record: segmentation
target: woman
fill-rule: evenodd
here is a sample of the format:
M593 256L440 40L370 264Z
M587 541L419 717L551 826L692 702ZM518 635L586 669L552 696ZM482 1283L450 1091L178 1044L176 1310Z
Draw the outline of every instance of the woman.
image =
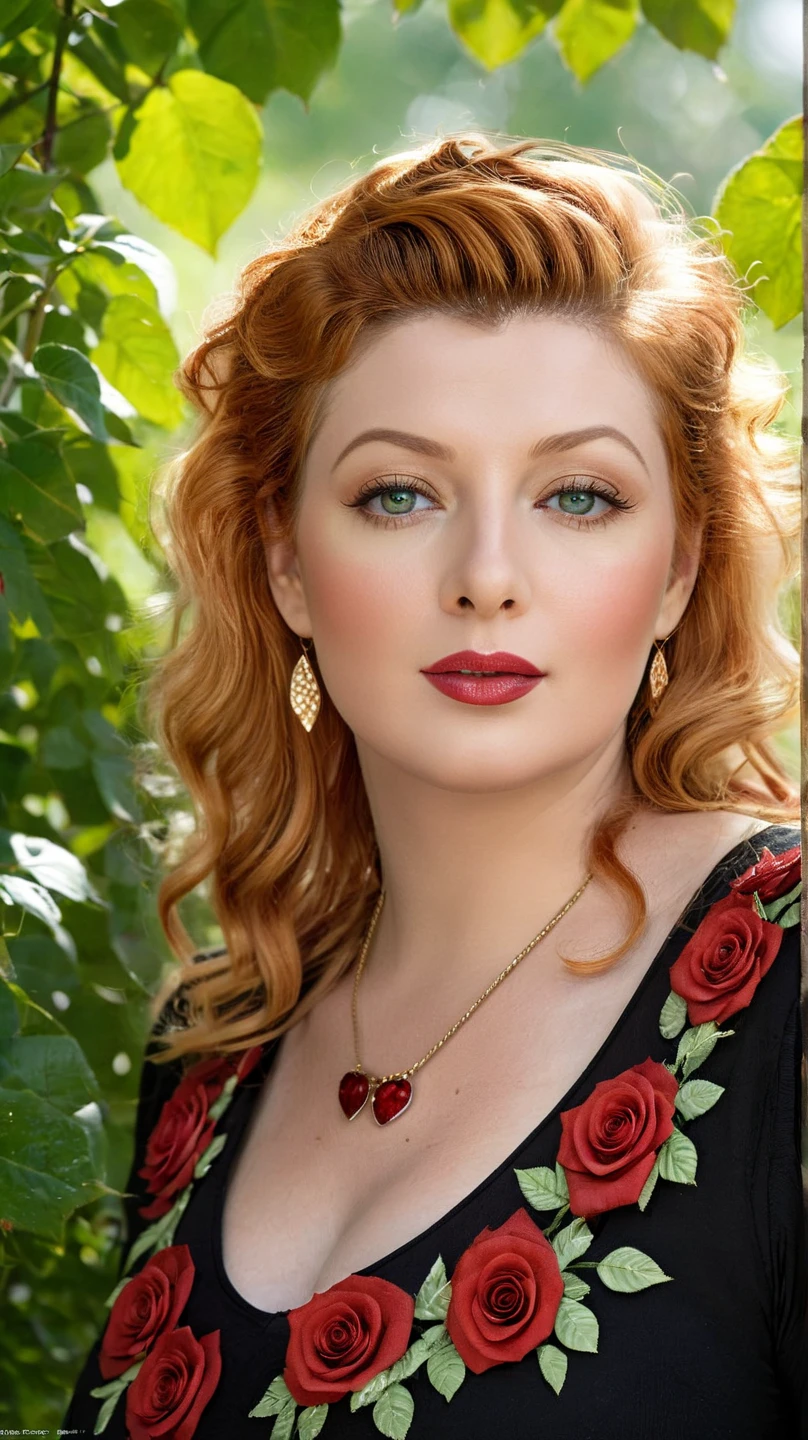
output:
M468 136L387 160L317 207L284 242L246 267L238 300L185 362L182 383L204 417L196 442L174 465L164 544L179 581L176 642L150 683L150 722L193 797L201 823L160 894L161 922L182 964L155 1004L157 1048L143 1067L120 1281L64 1423L140 1437L447 1436L778 1437L808 1434L804 1374L806 1267L800 1171L799 796L770 740L795 714L798 659L778 620L777 598L795 567L798 503L791 448L768 428L783 404L783 379L743 354L742 295L715 240L695 234L662 188L599 153ZM207 879L226 946L194 953L176 905Z

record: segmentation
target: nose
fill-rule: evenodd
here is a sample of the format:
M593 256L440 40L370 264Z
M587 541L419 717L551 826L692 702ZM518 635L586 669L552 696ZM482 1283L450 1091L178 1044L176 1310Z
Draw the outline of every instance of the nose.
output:
M483 506L456 517L456 525L447 527L446 540L448 550L441 579L441 605L449 613L472 610L482 618L491 618L503 610L521 614L529 604L531 586L525 544L524 521L515 511L507 512L504 503L489 495Z

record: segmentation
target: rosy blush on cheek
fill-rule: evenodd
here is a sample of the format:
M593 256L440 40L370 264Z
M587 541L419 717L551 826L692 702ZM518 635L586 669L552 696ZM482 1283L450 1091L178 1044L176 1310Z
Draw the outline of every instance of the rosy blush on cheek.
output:
M433 657L429 648L430 621L418 617L424 610L416 602L417 580L413 575L409 586L399 575L397 569L381 563L346 563L345 559L312 539L303 578L322 677L337 708L345 715L357 691L388 689L398 680L405 681L409 673L417 679L419 666Z
M552 649L570 680L576 675L588 693L602 685L626 707L630 705L641 679L648 653L649 618L657 614L665 588L668 555L666 551L655 556L644 553L642 563L631 563L626 555L621 564L578 568L567 589L564 605L552 605L555 621Z

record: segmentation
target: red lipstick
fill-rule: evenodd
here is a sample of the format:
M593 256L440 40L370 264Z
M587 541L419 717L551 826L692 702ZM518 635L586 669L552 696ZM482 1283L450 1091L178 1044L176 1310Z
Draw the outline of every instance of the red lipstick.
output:
M483 705L496 705L513 701L532 690L545 673L524 658L507 652L498 651L486 654L468 650L452 653L422 670L433 685L443 693L464 703Z

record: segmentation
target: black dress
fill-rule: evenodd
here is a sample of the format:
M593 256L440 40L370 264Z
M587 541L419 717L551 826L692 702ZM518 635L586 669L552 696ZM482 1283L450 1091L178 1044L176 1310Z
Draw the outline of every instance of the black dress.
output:
M327 1411L293 1403L278 1415L249 1415L284 1368L290 1334L289 1311L265 1313L239 1296L223 1270L221 1221L228 1174L278 1042L267 1044L213 1127L225 1144L193 1187L170 1244L187 1247L193 1262L193 1287L171 1324L194 1337L182 1358L139 1396L136 1421L127 1429L127 1390L122 1390L103 1431L110 1439L239 1440L322 1434L325 1440L365 1440L382 1432L394 1436L578 1440L806 1440L808 1430L808 1266L800 1152L802 1043L799 927L792 910L775 955L745 1006L717 1026L725 1034L690 1078L725 1088L718 1099L684 1125L698 1156L695 1182L659 1175L645 1204L621 1203L585 1219L593 1238L583 1257L589 1267L567 1272L567 1313L582 1318L576 1304L597 1318L597 1346L575 1343L575 1326L547 1335L546 1368L533 1345L521 1357L467 1370L448 1401L424 1362L398 1383L410 1398L401 1405L367 1403L352 1409L351 1393L331 1402ZM450 1280L462 1254L486 1227L494 1231L521 1210L545 1230L553 1217L530 1204L515 1172L555 1166L562 1138L562 1113L584 1104L597 1086L648 1060L673 1063L683 1032L665 1039L659 1018L672 989L670 971L712 905L735 892L729 885L760 859L765 846L776 857L800 845L800 829L795 825L771 825L734 847L711 872L652 962L606 1040L557 1106L491 1174L426 1230L356 1275L387 1280L413 1301L440 1256ZM148 1141L180 1076L180 1061L158 1066L146 1059L143 1066L127 1212L129 1246L151 1222L138 1212L155 1200L140 1175ZM98 1364L103 1331L87 1358L63 1424L71 1434L92 1435L104 1399L89 1392L105 1383ZM668 1279L635 1290L603 1282L594 1264L624 1246L650 1256ZM410 1340L440 1323L440 1311L415 1322ZM216 1335L217 1363L198 1348L202 1337ZM142 1254L129 1269L136 1276L161 1250ZM464 1323L473 1325L475 1309L469 1304Z

